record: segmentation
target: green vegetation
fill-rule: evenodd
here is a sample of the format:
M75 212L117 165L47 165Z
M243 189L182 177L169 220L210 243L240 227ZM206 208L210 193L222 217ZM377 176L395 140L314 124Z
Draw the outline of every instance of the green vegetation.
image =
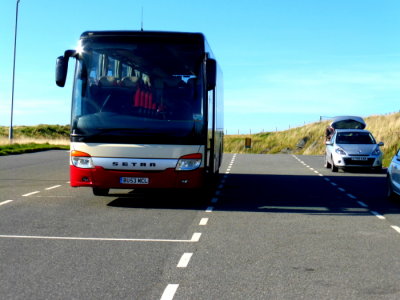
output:
M0 145L0 156L5 155L16 154L29 153L47 150L61 149L68 150L70 146L56 145L51 145L47 143L46 144L28 143L26 144L18 144Z
M13 127L13 135L15 139L22 138L28 138L51 139L69 139L70 129L70 125L45 125L41 124L36 126L17 126ZM9 131L9 127L0 127L0 137L8 137Z
M54 149L69 149L69 125L38 125L36 126L17 126L13 128L13 134L14 138L12 144L8 139L9 127L0 127L0 156L3 155L17 154L47 150Z
M325 128L330 124L328 120L323 122L312 123L301 127L290 129L285 131L261 133L249 135L226 135L224 141L224 151L228 153L245 153L264 154L289 153L303 155L323 155L325 148L324 138ZM372 132L378 142L382 141L385 145L381 148L384 153L384 158L383 162L384 166L388 166L397 149L400 148L400 112L386 115L372 116L365 118L368 130ZM251 138L252 144L250 149L245 149L245 138Z

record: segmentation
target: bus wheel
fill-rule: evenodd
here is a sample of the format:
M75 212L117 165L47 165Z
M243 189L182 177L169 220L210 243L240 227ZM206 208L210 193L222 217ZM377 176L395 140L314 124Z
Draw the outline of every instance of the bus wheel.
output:
M91 190L93 190L93 194L97 196L104 196L108 195L109 191L109 189L105 188L106 189L100 188L95 188L95 187Z

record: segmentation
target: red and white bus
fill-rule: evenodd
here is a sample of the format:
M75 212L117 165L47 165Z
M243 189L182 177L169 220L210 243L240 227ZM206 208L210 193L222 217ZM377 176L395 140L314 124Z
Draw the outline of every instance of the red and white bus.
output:
M204 187L207 178L218 173L222 158L223 148L223 103L222 74L213 54L203 34L191 33L135 31L98 31L82 33L77 50L68 50L57 59L56 74L56 85L63 87L66 80L69 58L74 57L76 61L72 101L71 124L70 183L73 187L92 187L95 195L107 195L110 188L187 188L191 189Z

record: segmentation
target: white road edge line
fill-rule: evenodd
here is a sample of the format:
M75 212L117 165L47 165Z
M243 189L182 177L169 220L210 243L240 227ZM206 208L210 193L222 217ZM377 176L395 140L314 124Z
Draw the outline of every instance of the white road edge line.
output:
M190 260L193 254L194 253L184 253L178 263L177 268L185 268L187 267Z
M168 284L164 291L160 300L171 300L173 299L176 292L179 286L179 284Z
M22 195L23 197L27 197L35 194L40 193L40 191L36 191Z
M111 241L134 242L164 242L181 243L185 243L198 242L201 236L201 233L194 233L190 240L184 240L162 239L140 239L118 238L104 238L82 237L68 237L48 236L44 236L10 235L0 235L0 238L4 238L25 239L31 239L54 240L71 240L94 241Z
M14 200L7 200L2 202L1 201L0 206L3 205L4 205L13 201Z
M46 190L49 190L54 189L62 186L60 185L57 185L53 186L50 187L44 189Z

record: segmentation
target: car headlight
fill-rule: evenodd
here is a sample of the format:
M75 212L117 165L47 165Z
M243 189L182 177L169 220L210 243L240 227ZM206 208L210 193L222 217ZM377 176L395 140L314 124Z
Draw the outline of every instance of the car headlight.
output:
M380 149L378 148L376 148L372 153L372 155L380 155L381 153Z
M341 155L347 155L347 153L341 148L337 148L336 147L335 152Z

